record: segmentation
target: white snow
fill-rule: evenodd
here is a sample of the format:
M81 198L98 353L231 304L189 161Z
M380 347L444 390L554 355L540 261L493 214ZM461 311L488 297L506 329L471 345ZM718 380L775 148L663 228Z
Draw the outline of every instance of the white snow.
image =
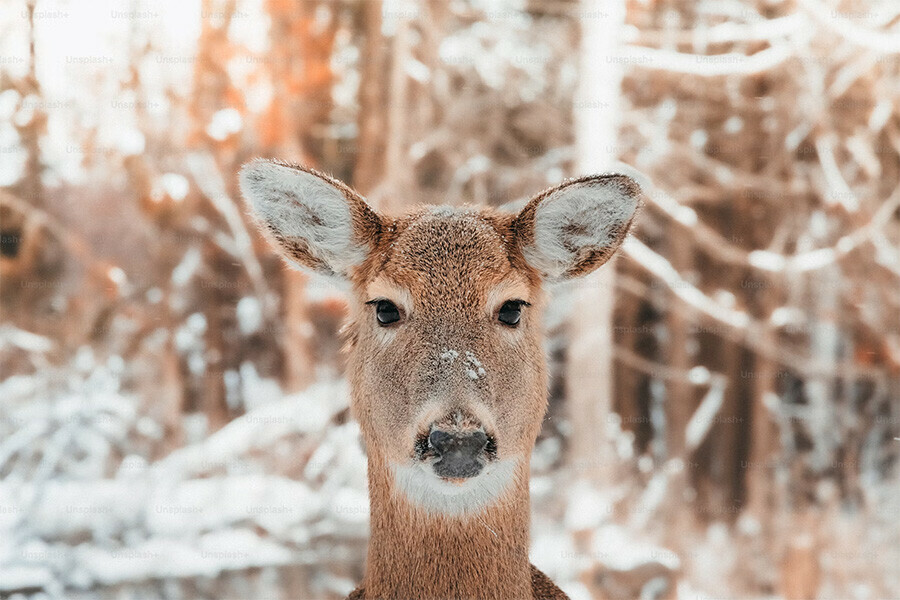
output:
M893 113L894 110L893 103L890 99L884 98L876 103L872 110L869 117L868 124L869 129L874 132L880 131Z
M20 143L20 136L7 118L0 118L0 152L2 152L2 160L0 160L0 185L7 186L14 184L22 176L27 158L27 154Z
M775 309L770 316L770 323L775 327L784 327L790 325L795 325L802 322L805 317L804 312L800 309L796 307L783 306Z
M688 374L689 381L695 385L703 385L710 381L710 372L706 367L700 366L696 366L691 368Z
M85 546L76 550L75 557L85 572L86 581L110 585L116 583L162 577L214 577L227 570L245 569L256 566L287 564L294 560L290 550L246 528L235 528L229 530L213 532L202 535L196 541L175 537L153 538L130 548L107 549L94 546Z
M629 522L631 528L637 531L645 531L652 518L659 510L667 496L669 477L668 468L678 471L683 468L680 459L672 459L665 464L666 468L652 476L642 491L633 509Z
M738 115L733 115L727 119L722 128L728 133L733 134L740 132L743 128L744 123L742 119Z
M188 445L151 464L140 454L128 454L110 479L102 467L110 458L109 447L127 442L141 419L134 399L117 394L118 378L124 375L122 358L115 355L100 363L89 348L79 353L77 372L87 379L72 384L77 393L20 404L0 421L0 429L19 422L26 423L11 436L0 437L0 468L13 471L0 482L0 590L33 585L52 593L64 584L82 588L165 577L213 577L227 570L298 562L297 548L307 548L315 529L362 539L368 520L365 459L359 447L359 429L353 422L334 428L325 427L335 413L348 405L346 383L318 384L301 394L283 397L278 389L265 405L237 418L216 433L192 443L187 431ZM314 435L327 433L319 443L317 484L251 470L234 470L236 464L253 465L250 457L258 448L277 456L277 443L294 434ZM23 478L17 462L33 452L67 472L65 476L48 478L42 466ZM77 431L76 446L58 445L59 433ZM5 380L5 388L36 388ZM83 539L81 544L68 544L66 539ZM337 506L346 507L344 511L325 510ZM72 462L66 452L79 456ZM156 435L145 426L145 434Z
M774 272L780 271L784 269L786 262L785 258L780 254L763 250L755 250L749 253L748 259L751 265L762 270Z
M29 588L48 589L52 589L53 573L49 568L41 566L14 566L12 567L0 567L0 592L5 591L11 591Z
M575 531L590 529L597 527L611 518L616 498L608 492L602 492L584 480L580 481L568 490L567 505L564 519L566 530Z
M20 96L16 90L9 88L0 93L0 121L8 121L14 116Z
M706 144L708 140L708 136L707 132L703 130L697 129L692 132L689 139L691 146L697 149L702 149Z
M186 251L184 256L177 266L173 269L171 279L174 286L183 286L187 284L200 268L202 257L200 251L195 247L191 247Z
M459 352L457 350L449 349L444 349L440 355L440 359L443 360L448 361L452 363L459 356Z
M468 377L474 381L486 376L486 372L481 363L471 351L466 351L465 354L466 359L465 360L466 365L465 368L465 372Z
M186 197L190 187L187 178L180 174L174 173L165 173L160 178L160 184L165 191L173 200L180 201Z
M341 487L329 503L329 508L334 518L339 521L364 526L368 525L369 513L369 498L366 490L362 490L354 487Z
M43 336L35 334L6 323L0 326L0 350L10 347L16 347L31 352L45 353L53 349L55 345L53 341Z
M658 562L671 569L678 569L680 565L680 560L674 552L641 538L638 534L621 526L609 524L602 527L596 531L592 546L592 550L599 556L603 557L603 564L615 570L626 571L640 566L647 563Z
M696 448L701 443L712 426L716 416L720 409L724 400L725 385L720 382L713 382L713 384L699 406L695 411L688 423L685 429L685 437L687 448Z
M130 128L126 128L119 131L114 142L117 149L125 156L132 155L137 155L143 153L145 149L146 141L143 133L136 129Z
M114 266L107 269L107 276L121 291L125 288L128 282L125 272L120 267Z
M579 557L573 538L567 531L548 531L535 535L529 555L532 563L540 569L554 581L562 579L576 578L585 561Z
M692 227L696 225L699 220L696 211L690 207L679 204L673 213L673 217L685 226Z
M236 309L236 313L239 329L243 335L249 335L257 332L261 328L263 320L262 309L261 305L258 299L249 295L239 300Z
M791 266L797 270L804 271L815 270L834 262L836 257L834 248L823 248L798 255L791 262Z
M214 113L206 130L208 135L216 140L223 140L231 135L240 131L243 125L242 118L239 111L233 108L225 108Z
M244 407L250 415L256 409L282 399L283 394L277 381L270 378L264 378L259 375L255 365L249 361L245 361L240 366L239 370L242 398ZM275 416L254 416L253 419L274 420Z

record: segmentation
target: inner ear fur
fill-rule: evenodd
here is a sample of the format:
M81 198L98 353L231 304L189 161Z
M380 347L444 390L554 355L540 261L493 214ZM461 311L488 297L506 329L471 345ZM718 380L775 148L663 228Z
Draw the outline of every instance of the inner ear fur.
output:
M570 180L542 192L529 201L515 219L514 225L517 244L529 265L550 280L562 280L583 276L597 269L614 255L628 233L641 202L641 187L628 176L617 174L602 174Z
M312 168L276 160L256 159L242 166L239 178L242 193L258 223L276 249L290 264L330 275L349 276L351 270L361 264L377 245L383 229L383 219L368 205L360 194L342 182Z

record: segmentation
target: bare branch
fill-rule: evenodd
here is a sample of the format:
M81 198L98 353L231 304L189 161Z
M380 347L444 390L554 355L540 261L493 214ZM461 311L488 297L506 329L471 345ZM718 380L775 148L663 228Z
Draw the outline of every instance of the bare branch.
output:
M818 159L830 191L826 191L822 196L827 205L840 204L849 212L856 212L859 208L859 202L840 172L834 156L834 145L835 141L833 135L824 135L817 138L815 143Z

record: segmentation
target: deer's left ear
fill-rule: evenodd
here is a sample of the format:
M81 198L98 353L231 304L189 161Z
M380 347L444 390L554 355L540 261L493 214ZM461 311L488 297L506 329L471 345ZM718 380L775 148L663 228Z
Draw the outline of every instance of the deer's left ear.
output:
M640 202L641 190L635 181L624 175L597 175L569 181L543 192L531 200L517 216L515 228L517 242L527 263L548 280L560 280L586 275L599 267L613 255L627 235Z

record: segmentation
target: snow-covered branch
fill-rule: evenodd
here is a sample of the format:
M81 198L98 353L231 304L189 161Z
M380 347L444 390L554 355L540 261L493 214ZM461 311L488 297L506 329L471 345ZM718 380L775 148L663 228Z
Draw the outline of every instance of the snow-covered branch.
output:
M848 41L858 46L883 54L891 54L900 53L900 31L888 32L880 31L860 26L845 18L836 11L827 7L824 3L817 0L798 0L801 7L815 20Z
M203 193L223 216L231 232L235 257L241 261L249 277L255 293L268 318L273 317L275 308L271 299L261 265L253 249L252 239L234 200L228 194L224 180L212 156L208 154L194 153L187 156L187 164Z
M346 382L342 380L335 382L322 382L314 384L302 393L290 396L255 409L234 419L221 429L202 441L179 449L154 464L152 469L160 475L184 477L213 470L218 466L226 465L236 457L247 454L254 449L266 448L279 439L292 434L306 434L324 431L336 413L346 408L349 400L349 393Z
M819 270L833 264L854 250L868 242L874 243L875 231L884 224L889 216L900 204L900 191L895 191L892 196L883 202L876 213L867 224L849 233L843 235L830 247L806 251L791 255L787 255L769 250L746 250L732 243L715 229L702 221L694 209L681 203L654 185L649 177L628 165L617 163L616 169L637 178L641 184L647 200L691 236L692 242L718 260L728 264L744 266L768 273L794 274ZM854 207L858 204L844 181L847 192L838 198L852 198Z
M771 325L754 319L746 312L718 302L682 277L669 261L635 238L630 236L623 245L623 252L644 270L666 285L667 289L689 307L705 317L723 326L720 332L723 336L744 344L758 352L789 367L799 374L809 377L823 374L836 377L857 378L863 377L881 381L887 376L884 370L878 367L852 363L828 364L795 354L787 349L767 342L764 333Z
M674 32L667 30L655 30L643 29L635 35L636 41L643 45L656 45L675 42L693 45L695 47L704 47L711 44L765 42L775 43L800 31L810 23L805 15L798 13L771 19L762 19L748 23L725 22L707 27L696 27L691 30Z
M616 60L638 68L662 70L703 77L711 77L735 75L745 76L757 74L773 69L793 56L791 48L785 45L777 45L750 55L738 53L727 53L715 55L689 54L666 50L635 46L625 46Z
M250 411L200 442L178 450L148 466L141 460L125 460L113 479L9 478L0 483L0 591L31 589L55 590L142 581L164 577L214 577L225 571L258 567L321 562L316 538L347 535L350 540L361 540L367 523L368 501L364 491L364 459L349 426L327 428L334 414L347 406L347 388L344 382L314 384L309 390ZM291 434L318 434L317 450L306 460L309 479L301 482L283 476L234 470L238 463L250 468L252 452L271 453L273 445ZM2 453L8 457L49 430L35 419L3 443ZM332 547L327 560L339 558Z

